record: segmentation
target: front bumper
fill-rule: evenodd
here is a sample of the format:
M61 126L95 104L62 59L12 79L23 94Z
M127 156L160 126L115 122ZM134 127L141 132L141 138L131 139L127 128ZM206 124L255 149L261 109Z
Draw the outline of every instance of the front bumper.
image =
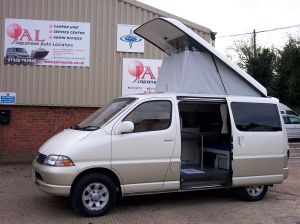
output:
M75 166L67 167L56 167L40 164L35 160L34 159L32 166L33 164L32 174L32 178L34 182L41 191L54 195L61 196L69 196L70 194L71 186L74 180L78 174L78 170Z

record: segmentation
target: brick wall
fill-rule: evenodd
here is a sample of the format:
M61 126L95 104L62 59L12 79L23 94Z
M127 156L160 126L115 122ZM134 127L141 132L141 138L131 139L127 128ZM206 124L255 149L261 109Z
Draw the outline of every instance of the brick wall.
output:
M28 162L32 161L39 147L49 138L58 132L75 124L77 124L98 108L66 107L31 106L6 106L0 106L0 110L11 110L11 117L9 125L0 125L0 163L5 163Z

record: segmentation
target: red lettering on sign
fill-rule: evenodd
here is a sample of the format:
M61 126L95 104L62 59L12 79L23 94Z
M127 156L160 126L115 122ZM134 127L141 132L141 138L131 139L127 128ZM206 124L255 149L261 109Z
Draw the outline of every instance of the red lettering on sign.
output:
M145 66L145 68L146 68L144 73L142 77L143 80L145 77L145 75L150 75L150 79L155 79L155 78L152 72L150 67L149 66Z
M39 38L40 30L35 30L35 41L41 41L41 42L45 41L45 39L41 39Z
M19 40L23 41L23 38L26 37L27 37L28 42L29 41L33 41L27 29L25 29L24 28L23 33L19 39Z

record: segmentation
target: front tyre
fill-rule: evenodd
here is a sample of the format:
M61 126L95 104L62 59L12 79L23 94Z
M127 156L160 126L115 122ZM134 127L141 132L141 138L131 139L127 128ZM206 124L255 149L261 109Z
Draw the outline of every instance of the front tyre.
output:
M258 201L264 198L267 192L268 188L268 186L264 185L254 185L252 186L248 186L240 188L237 189L237 193L240 199L244 201Z
M116 201L116 187L113 182L110 178L102 174L95 173L91 173L84 176L77 182L72 190L71 197L71 203L74 209L82 215L85 216L100 216L106 213L112 208Z

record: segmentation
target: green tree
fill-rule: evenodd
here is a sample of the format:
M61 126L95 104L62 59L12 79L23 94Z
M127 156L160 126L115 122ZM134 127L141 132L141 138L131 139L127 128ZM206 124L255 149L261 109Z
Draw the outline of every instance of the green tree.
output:
M261 84L267 88L269 95L273 93L274 90L273 85L273 80L275 72L275 65L277 58L276 50L269 48L262 47L260 46L256 48L256 54L251 43L244 41L240 41L235 43L234 49L238 56L238 65L254 78Z
M276 64L276 71L278 74L274 83L274 87L277 91L275 95L277 97L283 102L293 107L300 107L300 39L290 38L288 42L285 45L282 50L279 50L279 55L278 60Z

